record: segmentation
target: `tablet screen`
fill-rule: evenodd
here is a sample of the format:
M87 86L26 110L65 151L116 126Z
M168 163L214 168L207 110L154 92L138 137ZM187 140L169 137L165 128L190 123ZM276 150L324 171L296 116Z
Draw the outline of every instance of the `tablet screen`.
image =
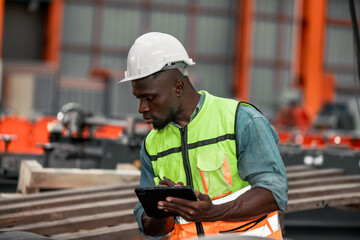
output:
M178 198L183 198L188 200L197 201L196 197L191 187L187 186L159 186L155 187L135 188L135 192L147 215L147 216L152 217L163 217L172 216L173 214L164 211L157 208L159 201L165 201L166 197L170 196Z

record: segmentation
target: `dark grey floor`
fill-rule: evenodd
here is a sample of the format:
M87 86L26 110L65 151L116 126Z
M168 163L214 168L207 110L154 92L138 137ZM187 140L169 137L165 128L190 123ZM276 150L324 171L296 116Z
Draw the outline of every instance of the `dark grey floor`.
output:
M7 178L0 175L0 193L14 193L16 192L17 184L17 179Z
M284 214L284 231L283 233L285 238L295 240L351 240L355 239L360 240L360 212L354 210L335 208L324 208Z
M349 229L343 228L339 229L331 228L312 228L308 227L306 228L288 228L285 233L284 238L284 239L291 240L359 240L360 238L360 229L348 228Z
M346 209L327 208L319 209L284 214L284 239L289 240L360 240L360 212ZM16 193L17 179L11 179L0 176L0 193Z

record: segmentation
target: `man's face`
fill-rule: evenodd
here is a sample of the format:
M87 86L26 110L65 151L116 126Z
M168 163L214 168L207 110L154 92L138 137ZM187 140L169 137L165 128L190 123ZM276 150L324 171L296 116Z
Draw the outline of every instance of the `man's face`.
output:
M132 89L133 95L139 99L139 113L143 114L143 117L148 124L153 124L153 127L157 129L161 129L165 127L168 123L172 121L176 115L179 108L179 101L175 91L176 87L175 83L176 73L174 70L167 70L150 76L143 79L137 80L132 81Z

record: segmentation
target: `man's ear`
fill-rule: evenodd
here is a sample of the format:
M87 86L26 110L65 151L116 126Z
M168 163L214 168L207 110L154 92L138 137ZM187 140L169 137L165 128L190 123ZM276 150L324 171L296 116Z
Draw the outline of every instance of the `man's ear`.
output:
M184 82L180 80L178 80L175 85L176 96L181 96L184 88Z

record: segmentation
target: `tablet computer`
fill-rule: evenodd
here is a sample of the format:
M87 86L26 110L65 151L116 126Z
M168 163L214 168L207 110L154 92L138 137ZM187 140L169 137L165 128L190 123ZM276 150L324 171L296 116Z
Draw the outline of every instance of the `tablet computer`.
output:
M146 213L150 217L165 217L175 215L164 211L158 208L158 201L165 201L166 197L170 196L178 198L183 198L188 200L197 201L196 197L193 190L188 186L158 186L154 187L135 188L135 192Z

